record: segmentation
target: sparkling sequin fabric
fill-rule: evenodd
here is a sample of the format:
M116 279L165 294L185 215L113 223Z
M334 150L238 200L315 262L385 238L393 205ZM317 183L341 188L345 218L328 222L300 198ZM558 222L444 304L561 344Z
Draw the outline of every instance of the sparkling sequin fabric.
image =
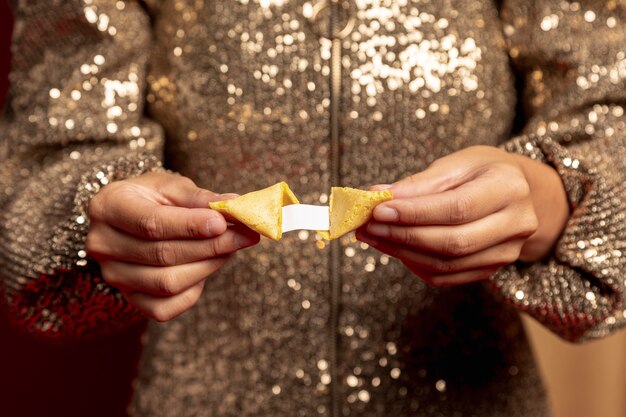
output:
M109 182L163 168L174 170L215 191L244 193L286 180L305 204L326 204L331 185L360 187L393 181L421 170L438 157L473 144L497 145L556 166L571 198L572 215L552 258L539 263L508 266L486 283L439 289L426 286L396 261L346 236L333 249L307 232L288 233L279 243L267 240L244 252L208 281L198 306L171 323L150 325L131 413L137 416L547 416L544 393L516 312L520 308L565 338L579 340L603 336L623 322L625 214L626 130L623 104L626 99L626 5L616 0L585 2L564 1L410 0L358 0L335 2L287 0L152 0L145 3L107 0L17 1L10 97L0 143L0 280L7 304L18 322L45 336L63 339L106 333L137 319L116 290L99 280L97 264L87 257L83 244L89 221L85 213L90 198ZM512 135L516 115L524 130Z

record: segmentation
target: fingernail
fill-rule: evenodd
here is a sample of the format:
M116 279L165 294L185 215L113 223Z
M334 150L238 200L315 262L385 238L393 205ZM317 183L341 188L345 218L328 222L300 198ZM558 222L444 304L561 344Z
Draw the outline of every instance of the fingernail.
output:
M392 185L390 184L378 184L370 187L370 190L373 191L379 191L386 190L392 188Z
M373 214L375 219L379 221L386 222L393 222L399 219L398 213L395 209L385 206L377 206L374 210Z
M382 237L387 237L390 233L390 227L387 225L379 223L370 223L368 226L367 230L370 234Z
M224 232L226 228L225 223L226 222L219 218L212 218L207 221L206 227L207 235L210 237L218 235Z
M234 193L226 193L222 194L218 194L217 197L221 200L233 199L238 197L241 195Z
M257 237L249 236L241 234L237 234L235 238L236 244L240 250L241 249L250 246L254 244L258 241Z

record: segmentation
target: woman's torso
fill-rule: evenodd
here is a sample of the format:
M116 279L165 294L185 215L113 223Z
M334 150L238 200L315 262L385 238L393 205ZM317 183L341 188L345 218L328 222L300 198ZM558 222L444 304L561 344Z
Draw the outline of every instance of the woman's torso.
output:
M311 3L286 0L179 0L150 2L154 23L154 51L149 74L148 113L166 129L166 164L213 191L243 193L286 180L304 204L326 204L331 186L342 185L360 188L393 181L422 170L440 156L474 144L496 145L508 137L515 111L515 89L495 5L488 1L435 0L411 1L353 0L345 13ZM330 245L317 241L313 233L293 232L277 242L267 240L237 255L223 271L207 280L202 300L194 309L170 323L151 326L132 408L135 415L208 416L323 416L346 415L373 416L540 416L547 415L541 386L517 316L481 284L441 289L428 287L396 261L346 236ZM331 19L339 35L334 45L327 37Z

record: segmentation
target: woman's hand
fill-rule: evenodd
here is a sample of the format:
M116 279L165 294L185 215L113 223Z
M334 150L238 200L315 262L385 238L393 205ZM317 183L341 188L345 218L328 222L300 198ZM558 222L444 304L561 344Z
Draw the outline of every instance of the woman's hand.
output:
M130 179L112 183L101 190L91 201L89 206L90 228L86 242L86 248L90 256L99 261L104 280L111 285L119 289L127 300L148 316L159 321L167 321L186 311L196 303L202 291L205 279L222 267L230 255L240 249L256 244L259 240L259 235L241 224L227 229L227 223L221 214L208 208L209 202L230 198L235 195L219 195L197 187L190 179L177 175L165 173L149 173Z
M385 253L398 258L416 275L433 285L455 285L485 279L492 275L501 267L518 260L531 261L542 259L550 253L562 231L569 216L569 207L565 191L558 173L551 167L520 155L508 153L497 148L485 146L476 146L459 151L437 160L425 171L406 178L390 186L380 185L371 188L376 189L391 188L395 199L381 204L375 208L372 221L357 231L357 238Z

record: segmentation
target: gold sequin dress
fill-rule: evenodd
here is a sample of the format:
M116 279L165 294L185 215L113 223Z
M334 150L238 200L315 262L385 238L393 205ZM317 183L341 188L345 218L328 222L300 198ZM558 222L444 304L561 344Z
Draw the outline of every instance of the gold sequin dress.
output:
M199 304L171 323L150 325L131 410L134 416L548 416L544 393L517 315L521 309L569 340L603 337L624 322L624 282L626 234L626 164L624 104L626 100L626 5L620 0L593 1L383 0L308 1L296 0L14 0L15 24L10 96L0 132L0 278L6 306L19 324L48 338L65 340L108 333L137 319L137 313L100 278L98 266L84 251L88 200L107 183L164 167L192 178L201 186L220 192L244 193L286 180L305 204L326 204L331 185L365 188L416 173L440 156L474 144L501 146L557 167L568 192L572 215L552 257L540 263L510 265L487 282L450 288L430 288L393 259L347 237L326 245L307 232L289 233L279 243L265 239L208 280Z

